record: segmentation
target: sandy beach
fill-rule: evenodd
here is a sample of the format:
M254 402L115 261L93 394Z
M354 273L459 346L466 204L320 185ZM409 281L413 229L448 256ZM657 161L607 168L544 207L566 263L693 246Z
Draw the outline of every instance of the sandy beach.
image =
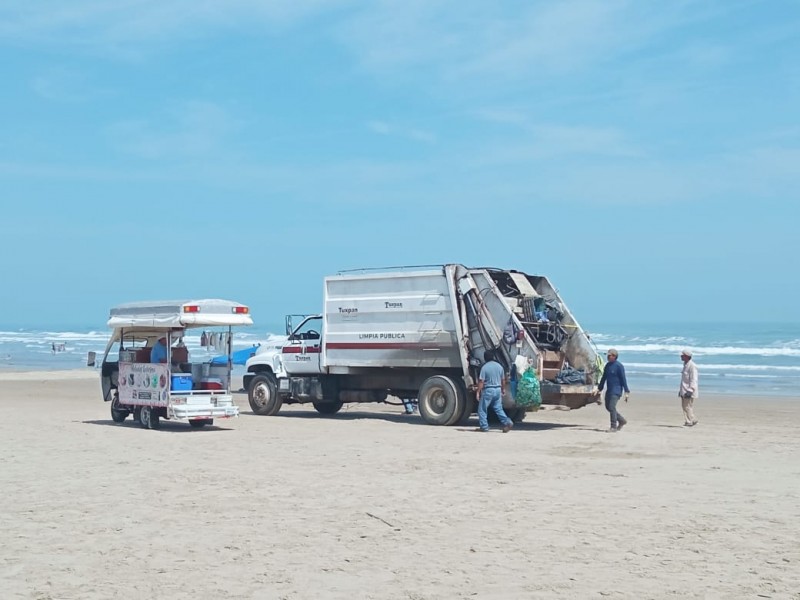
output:
M678 398L667 394L635 394L622 409L630 424L619 434L606 434L607 414L600 405L573 411L539 411L509 433L475 434L470 427L431 427L391 406L351 406L335 417L321 417L312 408L285 408L277 418L251 415L245 395L237 394L242 416L196 432L183 423L165 423L161 431L143 430L130 420L115 426L101 397L95 371L81 375L4 373L0 381L3 510L0 520L0 587L3 598L60 599L157 598L404 598L416 600L466 598L800 598L800 466L799 399L702 396L696 405L700 425L685 429Z

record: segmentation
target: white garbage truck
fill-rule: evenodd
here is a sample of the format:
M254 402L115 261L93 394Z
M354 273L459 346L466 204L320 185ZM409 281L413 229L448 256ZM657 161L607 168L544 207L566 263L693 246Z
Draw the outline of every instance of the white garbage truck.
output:
M476 408L475 390L485 350L492 350L508 372L521 363L533 366L540 384L542 403L576 409L595 402L602 364L593 345L549 280L544 276L493 268L470 268L457 264L350 271L324 278L324 313L306 317L288 337L275 363L281 365L280 375L261 373L252 377L248 389L250 402L258 414L275 415L285 403L310 403L322 414L335 414L346 403L385 402L389 396L418 402L421 417L431 425L452 425L464 421ZM521 420L529 407L518 406L509 392L502 401L512 419Z

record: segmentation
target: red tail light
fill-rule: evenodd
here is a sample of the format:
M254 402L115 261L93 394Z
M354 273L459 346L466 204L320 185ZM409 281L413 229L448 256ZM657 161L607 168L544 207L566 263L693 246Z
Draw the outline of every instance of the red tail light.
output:
M199 313L201 308L197 305L185 305L183 308L184 313Z
M236 314L249 314L249 308L245 306L238 306L233 308L233 313Z

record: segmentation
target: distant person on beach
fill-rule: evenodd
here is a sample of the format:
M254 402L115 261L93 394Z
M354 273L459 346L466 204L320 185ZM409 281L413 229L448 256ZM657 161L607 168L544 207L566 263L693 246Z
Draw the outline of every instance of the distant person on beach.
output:
M598 388L598 392L602 392L606 386L605 402L605 406L610 414L610 427L609 432L616 432L620 430L627 424L627 420L617 410L617 405L624 391L625 397L625 402L627 402L630 394L626 378L624 366L618 360L618 353L616 349L612 348L607 351L607 361Z
M416 410L416 406L412 399L401 399L404 407L404 414L411 415L415 414Z
M161 336L153 347L151 351L150 360L151 363L167 363L167 356L166 337Z
M513 422L504 412L502 404L505 388L505 370L495 359L494 351L486 350L484 354L484 364L481 368L477 390L479 427L476 431L489 432L488 415L489 407L493 410L502 424L503 433L509 432L513 427Z
M681 359L684 363L681 376L681 381L679 391L679 396L682 401L682 407L685 418L684 426L692 427L698 423L693 410L693 405L694 401L698 396L698 369L693 359L693 355L691 350L686 349L681 352Z

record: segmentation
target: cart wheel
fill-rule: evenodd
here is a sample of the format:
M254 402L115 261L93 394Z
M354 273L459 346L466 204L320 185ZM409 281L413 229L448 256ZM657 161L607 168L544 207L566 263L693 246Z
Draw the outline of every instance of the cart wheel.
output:
M142 406L140 410L139 421L143 428L154 429L159 429L160 425L160 417L158 413L158 409L150 406Z
M112 400L110 409L111 411L112 420L116 423L120 423L124 422L127 417L130 413L130 411L123 409L119 409L119 403L118 396L115 395L114 399Z
M189 421L191 427L196 429L200 429L207 425L213 425L213 419L195 419Z
M160 429L160 409L151 407L150 411L150 415L149 428L152 429Z

